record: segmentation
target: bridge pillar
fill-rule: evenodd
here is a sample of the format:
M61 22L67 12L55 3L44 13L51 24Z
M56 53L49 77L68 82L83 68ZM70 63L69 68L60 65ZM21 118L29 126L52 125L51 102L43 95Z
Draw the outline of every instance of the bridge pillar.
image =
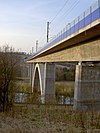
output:
M51 104L55 103L55 64L53 63L46 63L45 66L45 103L50 103Z
M41 97L42 98L38 97L37 98L40 98L38 100L36 99L38 101L39 100L40 102L40 99L42 103L44 103L45 97L44 99L45 95L44 84L44 68L45 64L43 63L38 63L36 64L35 62L34 67L33 74L32 78L33 76L32 81L32 90L33 94L34 92L38 93L40 90L41 94L40 93Z
M35 65L34 63L30 63L29 66L29 74L30 84L32 85L33 73Z
M33 82L32 84L33 92L36 91L34 92L38 91L39 86L40 86L41 94L41 99L42 103L50 103L50 104L54 103L55 99L55 64L53 63L37 63L35 66L33 77Z
M76 66L76 71L75 84L74 101L74 110L79 111L77 110L82 111L89 111L93 110L97 111L99 110L100 112L100 65L90 64L92 65L87 64L89 65L84 64L80 64Z

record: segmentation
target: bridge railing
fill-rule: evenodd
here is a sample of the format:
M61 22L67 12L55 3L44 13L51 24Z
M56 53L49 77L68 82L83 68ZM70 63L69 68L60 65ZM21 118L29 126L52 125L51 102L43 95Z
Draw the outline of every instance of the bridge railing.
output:
M79 16L70 23L69 22L63 30L61 30L60 34L61 32L60 36L58 33L55 39L54 37L54 40L51 42L53 45L58 42L67 37L83 28L91 23L96 20L100 18L100 0L99 0L91 6Z
M48 49L54 46L54 44L56 44L64 39L77 32L81 29L85 27L90 24L96 20L100 18L100 0L96 0L98 1L93 4L87 9L79 16L70 23L69 23L63 28L64 29L60 31L54 38L44 45L44 47L43 47L36 53L30 58L32 58L38 55Z

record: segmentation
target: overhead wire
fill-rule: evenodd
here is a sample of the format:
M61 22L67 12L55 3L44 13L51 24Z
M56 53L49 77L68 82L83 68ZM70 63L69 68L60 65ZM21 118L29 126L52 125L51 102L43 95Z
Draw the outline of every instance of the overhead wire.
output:
M73 11L73 10L78 4L80 0L76 0L69 8L68 10L67 8L67 12L65 12L62 16L64 17L69 14L69 13ZM64 4L56 14L51 20L50 23L50 25L53 24L54 21L62 11L69 1L70 0L66 0L66 2ZM40 40L39 43L42 42L45 36L44 33L45 35L45 30L40 37L39 40Z
M43 40L45 32L45 30L41 35L39 39L41 43L41 40Z
M43 48L44 45L45 40L44 42L45 39L45 29L44 31L41 35L38 40L38 45L42 45ZM42 43L43 41L43 45ZM41 46L40 47L41 49Z
M68 13L72 12L75 7L79 4L80 0L76 0L73 4L72 6L71 4L71 8L69 8L68 12L63 14L63 16L64 18L67 14L67 16L71 14Z
M55 16L50 22L50 24L53 22L63 9L65 7L69 0L66 0L66 1L62 7L60 9ZM42 42L44 35L45 32L44 31L38 40L42 40L40 41L39 42L39 43Z
M51 23L54 21L63 9L65 7L69 0L67 0L61 8L54 17L50 22Z
M70 5L69 9L66 10L68 11L64 11L66 12L62 15L64 20L66 17L64 16L69 15L70 11L71 13L75 7L79 4L80 0L76 0L73 4ZM52 29L54 29L53 26L54 28L56 24L52 26ZM65 17L65 18L64 19L64 17Z

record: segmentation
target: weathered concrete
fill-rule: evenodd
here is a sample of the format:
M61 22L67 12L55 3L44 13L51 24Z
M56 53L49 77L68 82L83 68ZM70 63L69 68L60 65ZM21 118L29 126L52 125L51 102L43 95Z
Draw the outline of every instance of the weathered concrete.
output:
M29 62L54 62L77 61L93 61L100 60L100 54L96 51L100 51L100 45L98 45L98 43L100 44L100 19L98 19L96 20L90 24L83 28L78 31L70 36L60 41L52 46L41 52L35 56L34 56L27 61ZM94 53L91 53L91 50L94 46ZM82 53L86 56L82 56L81 54ZM92 42L92 47L91 45ZM86 53L85 51L86 49ZM96 42L97 40L97 43Z
M55 64L53 63L39 63L38 65L38 62L35 66L33 77L32 89L34 90L32 90L33 92L36 91L34 92L38 91L39 88L41 92L41 99L42 103L54 103L55 97Z
M35 63L30 63L29 66L29 74L30 84L32 85L33 73L35 65Z
M45 63L45 99L46 103L55 103L55 64L53 63Z
M35 64L34 73L33 72L32 86L32 92L36 91L34 92L37 92L40 88L41 94L41 99L43 103L44 101L44 97L45 93L44 88L44 68L45 64L43 63L41 63L37 64L39 63Z
M81 64L76 66L76 73L75 84L74 101L74 108L75 110L84 111L97 110L95 111L99 110L100 112L100 65L95 65L91 66L90 64L90 66L85 64L86 65L82 64L81 66Z
M41 69L36 70L39 74L38 79L40 79L40 86L42 86L45 88L40 87L44 90L45 100L49 102L50 99L53 99L54 91L54 77L55 77L53 73L55 71L53 66L45 62L81 62L86 61L84 62L91 61L100 61L100 19L97 19L92 23L68 37L53 45L54 46L51 45L42 51L38 52L28 60L26 61L29 62L44 63L45 65L42 70L43 70L43 76L42 80L41 80ZM83 110L81 111L91 110L93 106L95 108L93 109L100 110L100 66L88 66L80 65L76 67L76 72L75 91L75 96L74 109L77 110Z
M100 37L98 37L87 41L79 43L77 45L70 47L67 48L51 54L48 54L44 56L42 56L38 58L32 60L32 62L62 62L71 61L69 62L73 61L71 62L76 61L100 61ZM66 45L68 44L66 43L65 43Z

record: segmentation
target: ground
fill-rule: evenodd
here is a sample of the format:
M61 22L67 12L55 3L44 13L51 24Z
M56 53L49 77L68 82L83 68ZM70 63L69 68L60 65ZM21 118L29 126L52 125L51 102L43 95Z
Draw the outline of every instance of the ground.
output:
M81 112L74 112L72 108L72 107L60 105L61 106L55 105L24 105L18 106L18 104L15 108L15 105L12 110L10 112L6 113L1 113L0 116L0 133L100 133L100 113L92 112L83 113Z

